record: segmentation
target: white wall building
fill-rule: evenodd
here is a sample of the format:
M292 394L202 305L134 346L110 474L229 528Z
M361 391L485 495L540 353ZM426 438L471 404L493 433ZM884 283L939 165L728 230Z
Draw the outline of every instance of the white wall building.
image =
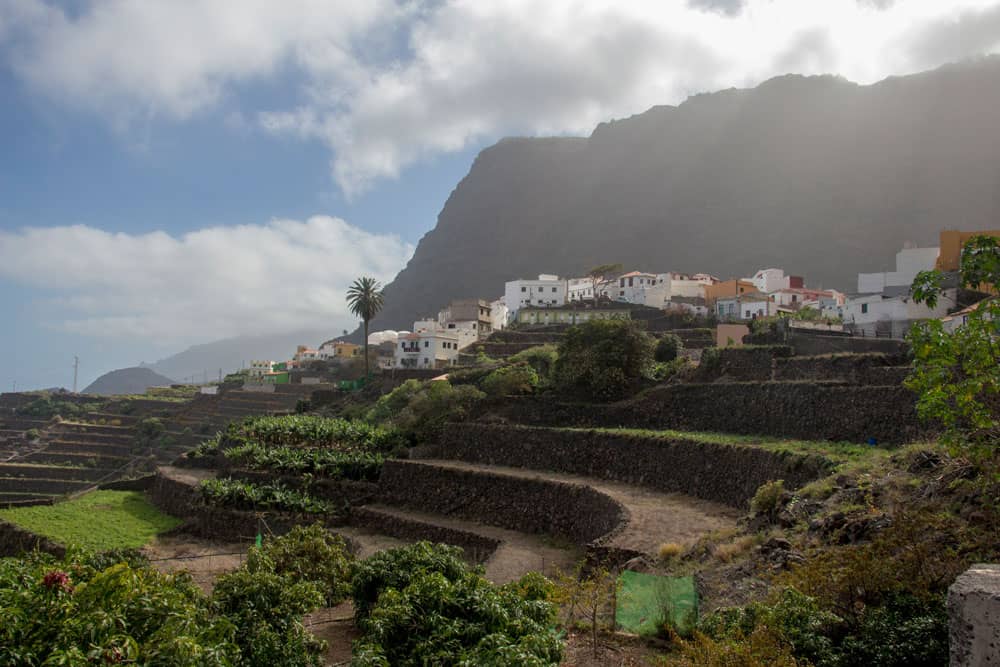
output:
M506 328L509 316L508 309L506 302L505 297L502 297L490 303L490 315L492 330L497 331L502 330Z
M667 282L668 274L654 274L635 271L620 276L601 290L613 300L640 305L663 308L669 292L669 288Z
M408 334L399 337L395 347L395 367L400 368L442 368L457 365L459 351L459 341L458 337L449 333L437 331L427 331Z
M773 292L798 286L801 287L801 280L795 281L797 284L793 284L792 276L786 275L783 269L775 268L768 268L757 271L752 278L747 279L753 283L756 289L760 292L769 294Z
M705 286L719 282L718 279L707 274L697 274L691 275L672 272L664 275L668 277L664 281L668 286L668 300L678 297L689 298L705 298Z
M854 330L869 335L884 333L900 339L904 335L913 321L942 318L946 316L948 309L955 306L958 290L953 288L944 289L934 309L930 308L925 304L915 302L909 294L909 285L886 288L879 294L860 295L848 299L841 309L841 316L845 325L853 325Z
M248 371L248 375L252 377L261 377L272 372L275 364L275 362L271 360L251 360Z
M776 315L778 311L778 305L765 296L742 295L740 296L724 297L717 299L714 306L716 315L722 320L747 320Z
M557 276L549 274L540 274L537 280L514 280L506 283L504 297L508 310L508 317L511 321L516 315L517 310L526 305L539 306L560 306L566 304L567 292L567 281L561 279Z
M574 302L594 299L594 280L589 277L583 277L581 278L572 278L567 281L567 301Z
M885 288L906 286L910 287L917 274L921 271L934 269L939 252L939 247L931 248L905 248L896 254L895 265L895 271L872 273L858 273L858 294L864 294L881 293Z

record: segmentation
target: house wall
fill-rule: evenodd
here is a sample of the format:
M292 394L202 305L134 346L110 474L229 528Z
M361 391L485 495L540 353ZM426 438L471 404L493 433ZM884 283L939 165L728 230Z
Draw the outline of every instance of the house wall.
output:
M539 306L558 306L566 304L566 281L549 278L534 280L519 280L507 282L505 286L505 301L510 313L515 314L519 309L528 305Z
M733 280L735 279L704 286L706 304L712 306L718 298L733 297L746 293L752 292L756 290L755 286L751 281L745 280Z
M939 248L933 248L915 248L903 249L896 255L894 271L858 274L858 292L862 294L869 294L883 291L887 287L909 286L920 271L934 269L939 252Z

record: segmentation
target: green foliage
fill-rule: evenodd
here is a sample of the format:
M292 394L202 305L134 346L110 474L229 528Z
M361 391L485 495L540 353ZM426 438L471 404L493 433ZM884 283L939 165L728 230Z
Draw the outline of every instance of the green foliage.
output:
M503 366L493 371L481 381L481 389L489 396L494 397L532 393L539 383L539 378L534 368L526 362Z
M657 342L654 353L654 359L658 362L671 362L677 358L683 346L681 340L677 335L668 333L663 335Z
M149 417L141 420L135 425L136 439L139 444L145 446L151 445L165 432L165 426L159 418L155 417Z
M664 382L673 378L689 372L694 368L692 364L686 357L678 357L672 361L666 362L657 362L652 365L649 372L650 379L660 382Z
M364 635L355 645L353 666L413 665L524 665L536 667L559 665L562 655L562 644L553 627L554 606L545 599L549 589L539 575L532 575L506 586L496 587L460 560L460 550L450 547L420 543L376 555L361 565L355 579L355 601L358 624Z
M607 320L594 320L569 328L559 346L554 376L555 386L562 391L598 400L613 400L623 397L633 385L646 374L653 361L653 340L637 323L630 320L611 319Z
M279 575L291 577L294 581L308 581L319 585L327 606L334 606L348 597L351 591L354 559L343 538L325 529L322 524L317 523L308 527L296 526L287 534L265 541L261 549L251 548L250 559L263 559L267 561L267 566Z
M365 377L369 377L369 365L370 361L368 337L369 322L380 312L384 304L384 296L381 285L372 277L362 277L355 280L348 289L346 299L350 311L363 321L363 352Z
M369 412L367 418L371 422L385 424L395 427L415 441L423 441L433 437L446 422L463 420L475 404L486 396L483 392L470 385L454 386L446 380L422 382L410 379L386 395L382 396Z
M358 565L352 583L352 597L354 604L356 617L359 621L365 619L383 591L390 588L398 590L405 588L415 574L432 572L441 573L447 580L455 580L470 569L463 560L461 548L426 542L419 542L409 546L378 552Z
M180 520L162 513L148 501L142 492L99 490L65 502L47 505L0 510L0 518L65 545L74 545L96 551L111 549L141 547L157 534L171 529L180 524Z
M120 663L179 666L188 665L235 665L242 664L235 641L235 628L229 620L218 615L186 574L165 575L145 566L133 566L123 562L101 569L76 556L61 561L38 555L22 559L0 559L0 665L75 665Z
M913 371L905 384L918 395L917 410L921 417L942 423L951 442L995 445L1000 428L995 407L1000 388L1000 302L993 298L981 303L968 314L966 323L952 333L945 331L940 321L932 320L914 325L909 335L914 357ZM960 269L961 285L975 289L985 284L1000 285L1000 244L994 237L978 236L968 240L963 250ZM911 289L915 301L935 307L942 291L944 275L936 271L925 271L917 274Z
M329 447L339 451L374 452L389 452L397 448L405 442L402 435L390 428L383 428L361 421L322 417L317 415L255 416L227 427L221 437L221 448L252 443L268 447Z
M214 505L219 505L239 510L271 509L281 511L308 513L329 513L335 509L331 503L302 491L288 487L280 482L257 484L229 478L203 480L198 488L203 502Z
M64 418L71 418L89 412L98 411L105 405L105 401L96 401L78 402L61 400L47 393L42 393L38 398L16 410L17 415L44 419L53 417L58 415Z
M508 361L512 363L526 362L533 368L538 375L540 379L546 379L550 377L554 369L558 356L556 345L547 344L529 348L509 357Z
M40 437L40 433L39 429L35 428L30 428L25 433L25 438L30 441L35 441Z
M220 577L214 587L212 599L214 609L221 615L228 617L235 626L235 641L241 650L243 664L259 667L319 667L323 664L321 656L325 646L303 628L301 621L302 616L323 605L324 597L316 582L296 578L290 574L278 574L270 561L253 547L247 564L238 570Z
M760 515L772 517L781 509L781 502L785 494L785 486L783 480L774 480L760 485L750 502L751 511L756 515Z
M844 639L838 664L846 667L850 665L883 665L889 667L931 667L947 664L949 657L948 632L948 618L943 597L926 600L904 594L891 596L883 605L865 609L858 630Z
M254 443L250 443L227 449L224 453L226 458L252 469L269 470L278 473L303 474L311 474L333 479L342 479L376 481L380 474L385 458L381 453L375 453L292 447L269 447Z

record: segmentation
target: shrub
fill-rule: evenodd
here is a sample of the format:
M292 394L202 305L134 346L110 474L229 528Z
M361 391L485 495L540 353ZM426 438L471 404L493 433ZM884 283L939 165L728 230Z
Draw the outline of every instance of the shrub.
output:
M494 397L525 394L531 393L539 385L539 378L534 368L525 362L504 366L493 371L482 380L481 389L489 396Z
M655 381L662 382L689 372L693 368L691 363L686 357L679 357L669 362L660 362L654 363L651 367L649 377Z
M750 502L751 511L756 515L762 515L770 517L774 517L781 508L781 504L785 494L784 480L775 480L764 483L758 488Z
M453 386L446 380L429 381L424 383L411 380L379 399L368 415L368 420L393 426L413 440L422 441L433 437L449 421L460 421L485 394L474 387L467 385Z
M185 665L194 664L234 665L241 661L233 624L217 613L186 574L164 575L146 566L120 562L100 570L103 563L79 553L59 561L37 554L21 559L0 559L0 665L99 664L122 662L133 664Z
M162 421L156 417L148 417L138 422L136 426L136 438L139 444L146 446L152 445L165 431L165 427Z
M460 559L460 549L424 542L377 554L360 565L354 581L356 618L364 636L355 644L353 664L361 666L450 664L556 666L562 658L562 644L553 627L555 608L546 598L552 588L541 575L533 574L505 586L494 586Z
M407 586L412 576L421 572L435 572L443 574L448 580L455 580L470 569L462 559L462 552L460 548L426 542L419 542L409 546L378 552L358 565L352 581L352 595L356 617L359 621L366 618L381 593L388 588L399 590Z
M662 561L669 561L680 555L684 550L681 544L673 542L668 543L661 543L657 551L658 558Z
M508 361L515 363L526 362L533 368L540 378L545 379L549 377L553 371L558 355L557 348L553 345L548 344L529 348L509 357Z
M308 527L296 526L287 534L265 541L261 549L251 549L250 558L261 558L267 561L266 567L279 575L291 577L294 581L308 581L318 585L328 607L335 605L349 597L354 563L354 558L343 538L330 532L319 522Z
M290 488L279 482L263 484L256 484L228 478L203 480L198 488L202 499L207 504L220 505L239 510L271 509L281 511L308 513L329 513L335 509L330 502L312 496L307 493Z
M40 433L39 429L35 428L30 428L25 433L25 438L30 441L35 441L40 437Z
M264 559L257 557L238 570L220 577L214 587L212 598L216 612L229 618L235 626L235 640L240 649L242 660L240 664L283 667L320 667L323 663L321 656L326 646L305 630L301 623L302 616L318 608L323 602L323 595L315 582L298 580L291 576L277 574Z
M654 359L658 362L667 362L674 361L678 356L682 347L682 341L677 335L668 333L663 335L657 342L654 353Z
M595 400L611 400L623 397L633 384L638 381L646 374L653 361L653 341L641 328L640 324L629 320L595 320L569 328L559 346L554 375L555 386L563 392L578 394Z
M806 663L800 663L794 658L789 647L779 635L765 626L756 629L751 635L714 639L698 632L688 641L675 636L674 641L677 652L667 657L663 663L669 667L806 667Z
M291 447L267 447L252 443L226 449L224 453L226 458L252 469L267 470L279 473L306 474L313 474L332 479L340 479L376 481L380 474L385 459L382 454L374 453Z

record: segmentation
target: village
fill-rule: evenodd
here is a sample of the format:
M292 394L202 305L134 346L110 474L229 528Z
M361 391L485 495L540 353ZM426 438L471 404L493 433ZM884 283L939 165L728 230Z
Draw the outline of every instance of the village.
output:
M977 295L960 292L954 274L958 269L963 242L978 234L1000 237L1000 231L969 231L942 230L938 247L917 247L907 242L894 258L893 270L861 273L850 291L809 286L805 276L788 275L782 268L763 268L750 277L722 279L708 273L623 271L619 265L605 265L580 278L542 273L535 278L507 281L499 298L466 298L451 301L436 314L413 322L412 331L382 330L370 333L368 343L375 348L378 369L443 369L475 363L477 346L499 331L562 328L595 319L683 317L694 327L716 327L713 344L718 347L739 346L754 321L783 317L790 327L850 337L903 339L913 323L940 318L947 332L962 324L977 301ZM363 346L335 337L315 347L300 345L288 361L252 360L243 373L251 382L264 384L315 383L321 381L306 372L315 361L345 366L362 359ZM909 292L918 273L936 269L952 276L935 307L916 302Z

